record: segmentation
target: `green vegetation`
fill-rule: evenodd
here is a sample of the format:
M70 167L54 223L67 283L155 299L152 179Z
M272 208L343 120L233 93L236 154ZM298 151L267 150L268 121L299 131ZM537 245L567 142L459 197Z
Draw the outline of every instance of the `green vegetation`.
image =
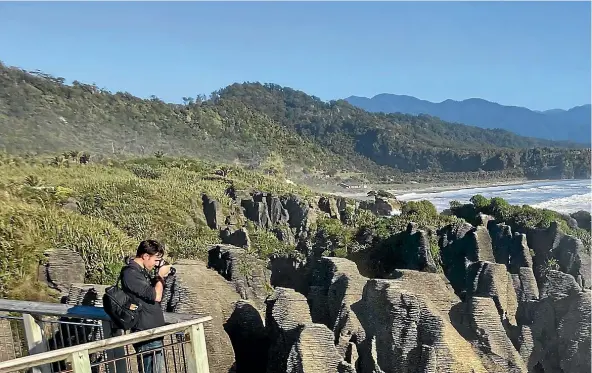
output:
M344 157L362 156L381 166L386 166L401 172L504 172L499 176L510 175L538 178L545 177L583 178L590 176L590 150L559 149L556 142L521 137L504 130L488 130L457 124L448 123L429 116L415 116L399 114L372 114L352 106L343 100L326 103L302 92L272 84L247 83L231 85L215 93L216 100L242 103L263 113L284 127L301 135Z
M233 206L227 188L312 197L312 192L291 182L286 178L309 177L400 182L464 181L493 178L590 178L590 149L567 149L549 141L520 137L501 130L486 130L445 122L429 116L370 114L343 101L324 102L301 92L271 84L248 83L232 85L214 93L209 97L185 98L183 104L168 104L154 96L143 100L125 92L112 93L93 85L76 82L67 86L62 78L0 65L0 147L11 154L0 155L0 296L28 298L52 296L36 284L34 274L45 249L69 248L81 254L85 261L87 282L112 283L126 256L132 253L139 240L153 238L164 242L171 258L204 258L207 245L220 242L219 232L206 226L201 197L204 193L219 202L227 215ZM428 201L403 203L401 216L378 219L369 212L346 210L345 225L334 219L320 217L310 231L315 250L348 258L367 250L390 253L403 242L405 229L411 220L428 233L430 249L436 261L440 260L436 229L463 221L456 217L440 215ZM479 211L518 227L546 226L557 219L565 232L581 238L588 247L591 233L567 226L565 218L555 212L508 205L503 199L475 197L472 204L451 206L456 215L472 222ZM271 232L250 226L251 251L261 258L294 251L293 247L281 242ZM382 263L384 269L394 263Z
M583 246L589 250L592 244L591 234L587 230L577 227L572 228L568 224L569 217L552 210L534 208L527 205L520 206L516 205L511 205L502 198L496 197L490 199L486 198L481 195L475 195L470 200L471 203L463 205L457 202L451 202L450 207L453 214L464 219L472 224L476 224L477 215L480 213L491 215L498 221L502 221L511 226L514 231L523 231L528 228L548 228L553 221L557 222L561 231L565 233L576 237L582 240Z
M379 181L405 182L411 180L425 182L520 178L585 178L590 176L590 149L574 149L560 148L559 143L516 136L507 131L482 129L444 122L434 117L393 114L372 114L356 108L342 100L327 103L298 91L272 84L249 83L232 85L213 93L210 97L184 98L184 104L168 104L154 96L149 99L140 99L126 92L112 93L95 85L78 82L66 86L64 79L39 72L29 72L16 68L8 68L0 63L0 146L12 154L43 154L68 151L73 148L88 150L91 154L104 156L133 155L163 157L167 155L198 157L206 160L262 168L269 174L306 179L331 175L342 180L357 178ZM147 168L135 168L134 172L148 178L159 176ZM89 160L84 154L79 154L79 160ZM57 157L55 161L58 165L65 158Z
M79 253L85 260L87 281L94 283L112 283L123 263L123 258L133 253L139 241L148 238L158 239L164 243L171 258L204 258L207 245L220 242L219 233L207 227L200 196L204 193L219 201L227 213L232 202L225 192L230 185L243 190L257 189L277 193L293 193L306 196L311 194L307 189L280 181L264 174L236 168L226 177L217 175L221 167L229 167L201 161L162 157L122 160L105 160L101 162L84 164L73 158L64 159L57 164L54 157L46 160L0 155L0 291L0 295L14 297L20 292L27 293L26 286L32 293L33 276L45 250L53 248L69 248ZM274 252L285 252L293 249L280 242L270 232L253 229L251 236L253 247L262 258ZM65 207L74 204L76 212Z

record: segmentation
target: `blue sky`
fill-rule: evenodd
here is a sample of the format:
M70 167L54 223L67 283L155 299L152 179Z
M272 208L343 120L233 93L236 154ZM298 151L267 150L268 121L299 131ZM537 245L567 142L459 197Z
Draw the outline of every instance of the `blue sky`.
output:
M271 82L299 89L327 100L355 95L370 96L381 93L407 94L431 101L477 97L509 105L525 106L537 110L571 107L591 102L590 2L373 2L258 2L196 2L160 3L151 2L59 3L0 2L0 60L9 65L41 70L71 80L76 79L115 91L127 91L145 98L153 94L167 101L181 102L181 97L209 93L234 82L252 81Z

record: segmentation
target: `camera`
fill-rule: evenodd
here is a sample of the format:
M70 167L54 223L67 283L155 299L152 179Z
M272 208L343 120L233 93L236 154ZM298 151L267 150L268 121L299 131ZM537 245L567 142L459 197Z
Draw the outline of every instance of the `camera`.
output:
M163 259L161 259L158 263L155 268L156 274L158 274L158 272L162 266L168 265L171 264ZM167 277L172 276L173 276L176 274L176 270L175 268L171 266L170 269L169 273Z

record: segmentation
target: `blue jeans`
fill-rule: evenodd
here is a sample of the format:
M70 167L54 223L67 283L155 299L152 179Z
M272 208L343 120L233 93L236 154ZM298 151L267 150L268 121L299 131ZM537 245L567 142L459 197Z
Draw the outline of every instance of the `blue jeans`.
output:
M161 373L163 369L164 365L164 360L162 346L163 348L163 343L162 339L158 339L142 343L133 345L137 353L148 351L150 351L143 354L137 356L138 364L138 369L140 373ZM148 350L158 349L153 351Z

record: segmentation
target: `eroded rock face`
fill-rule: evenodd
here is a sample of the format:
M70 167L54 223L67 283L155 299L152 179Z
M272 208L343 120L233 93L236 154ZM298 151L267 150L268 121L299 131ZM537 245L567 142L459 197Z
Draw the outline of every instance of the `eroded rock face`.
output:
M463 339L450 322L449 315L441 312L426 296L401 289L395 280L369 280L365 286L362 300L354 308L367 334L368 345L366 349L381 371L386 373L403 371L416 372L428 371L436 367L436 371L451 372L486 372L485 368L469 343ZM365 372L377 371L372 367L365 367L360 371Z
M469 338L479 351L483 362L488 372L498 372L527 373L528 371L523 359L513 345L504 328L499 316L497 307L492 298L480 297L471 297L467 302L467 306L468 328L472 337Z
M269 346L269 342L263 321L260 313L252 303L248 301L241 300L237 302L234 310L224 325L224 329L230 338L235 353L237 373L260 372L265 372Z
M241 205L245 211L245 217L253 222L258 226L262 228L270 228L272 224L269 216L267 203L265 198L261 197L257 199L255 195L253 198L254 200L249 199L241 201Z
M493 254L493 249L492 242L486 227L482 226L474 227L467 223L465 223L455 226L446 226L438 231L439 238L440 252L444 273L459 296L463 297L466 291L467 279L467 269L471 262L486 261L495 262L495 258Z
M240 295L241 299L247 300L251 300L259 310L263 313L265 309L264 303L270 289L270 278L271 274L265 261L259 259L252 254L247 253L244 249L228 245L213 245L208 250L208 267L214 269L235 287L236 292Z
M330 197L324 197L324 196L319 199L318 206L321 211L329 215L329 217L334 218L339 218L340 216L340 210L338 209L337 202L334 198Z
M209 365L212 372L229 372L235 362L234 350L228 334L224 331L224 325L234 312L235 305L240 299L233 286L215 271L207 268L205 263L195 260L180 260L174 265L177 270L170 292L165 303L167 312L176 312L194 314L198 316L211 316L213 320L204 324Z
M229 228L224 229L220 234L223 243L241 248L249 248L251 244L251 241L247 230L244 226L243 228L233 231Z
M300 334L291 349L288 357L286 373L355 373L355 369L348 363L344 362L341 355L340 355L332 342L333 336L331 332L325 325L319 324L307 324L301 329Z
M592 273L591 268L592 264L590 255L579 239L562 233L559 229L557 222L552 222L548 229L532 229L527 232L528 245L535 252L534 263L534 272L538 281L541 281L542 275L550 259L556 260L560 270L573 276L580 285L584 288L590 288L592 284L590 280Z
M541 285L540 296L542 298L560 299L580 292L581 288L572 276L563 272L554 270L549 270L544 273Z
M335 342L337 351L344 358L352 341L356 346L365 340L365 333L357 317L350 307L361 299L364 286L367 279L359 274L355 263L347 259L322 257L315 265L313 269L310 289L308 297L313 322L325 324L334 332L332 338Z
M518 273L522 267L533 268L533 263L532 256L530 252L530 248L528 247L527 238L525 234L515 232L511 243L510 250L510 269L511 273Z
M267 300L266 323L266 329L270 342L270 346L267 364L267 373L282 373L287 371L287 364L289 355L293 345L297 340L304 326L312 323L306 298L302 294L298 293L291 289L283 288L276 288L273 294Z
M486 227L482 226L479 226L467 233L469 243L466 247L465 255L470 260L474 262L481 261L486 261L495 262L495 258L493 254L492 240Z
M395 198L390 198L382 196L375 195L374 200L366 201L361 201L359 208L365 210L369 210L374 214L378 216L391 216L401 211L401 203Z
M44 263L39 266L39 280L45 283L50 287L59 291L62 295L66 295L70 287L70 284L77 283L84 283L85 277L85 266L83 258L73 250L60 248L49 250L44 253L45 258Z
M288 222L290 227L299 229L303 227L307 227L314 219L309 203L293 195L281 197L282 204L287 211L289 216Z
M536 310L532 332L534 343L533 351L528 362L528 367L534 372L542 371L547 372L588 372L591 368L590 352L591 348L591 309L592 293L589 289L578 293L573 293L559 299L549 297L542 299Z
M266 197L267 204L269 211L269 215L272 225L276 226L277 225L287 225L289 220L289 215L287 211L282 204L281 199L277 196L273 196L269 194Z
M491 298L495 305L501 320L506 320L512 325L516 325L516 315L518 304L512 278L508 272L504 264L500 264L480 261L469 266L468 271L467 298L476 297L482 297Z

